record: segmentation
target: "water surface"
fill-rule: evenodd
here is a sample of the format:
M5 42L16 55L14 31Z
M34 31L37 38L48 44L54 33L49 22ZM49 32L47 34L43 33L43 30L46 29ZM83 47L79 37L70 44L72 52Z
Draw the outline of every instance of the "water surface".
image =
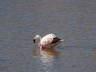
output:
M0 72L96 72L96 1L94 0L0 0ZM47 49L39 50L37 46L38 41L37 40L35 45L33 42L33 37L37 34L41 35L41 37L49 33L53 33L64 40L64 41L53 49Z

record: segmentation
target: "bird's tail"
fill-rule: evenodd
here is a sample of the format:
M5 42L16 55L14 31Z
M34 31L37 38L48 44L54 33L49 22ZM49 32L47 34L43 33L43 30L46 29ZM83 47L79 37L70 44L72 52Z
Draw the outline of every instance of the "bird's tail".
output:
M61 42L65 40L61 39L60 42L61 40Z

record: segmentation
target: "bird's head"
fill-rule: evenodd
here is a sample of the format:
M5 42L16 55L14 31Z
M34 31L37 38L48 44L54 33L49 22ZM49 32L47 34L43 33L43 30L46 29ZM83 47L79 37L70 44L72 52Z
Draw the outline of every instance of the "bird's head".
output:
M35 42L35 40L40 40L41 39L40 35L36 35L33 40L34 44Z

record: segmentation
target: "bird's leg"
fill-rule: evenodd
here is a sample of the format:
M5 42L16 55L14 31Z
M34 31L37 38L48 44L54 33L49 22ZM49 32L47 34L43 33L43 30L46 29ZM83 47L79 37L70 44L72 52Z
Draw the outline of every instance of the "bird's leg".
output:
M41 50L42 49L42 45L38 44L38 46Z
M41 51L42 50L42 46L40 46Z
M39 49L41 45L40 44L39 42L38 45Z

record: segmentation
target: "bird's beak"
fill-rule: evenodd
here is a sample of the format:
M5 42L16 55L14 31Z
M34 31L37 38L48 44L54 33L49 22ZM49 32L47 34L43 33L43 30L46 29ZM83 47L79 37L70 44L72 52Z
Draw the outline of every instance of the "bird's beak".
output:
M34 44L35 42L35 40L37 39L33 39Z

